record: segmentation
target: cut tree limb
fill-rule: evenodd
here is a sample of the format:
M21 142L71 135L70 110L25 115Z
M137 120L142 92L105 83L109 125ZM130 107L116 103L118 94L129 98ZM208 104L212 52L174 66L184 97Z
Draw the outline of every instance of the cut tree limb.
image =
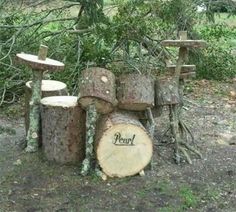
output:
M91 164L93 159L95 159L94 156L94 141L96 125L97 117L98 114L97 113L96 107L93 103L86 108L86 155L84 160L83 160L81 173L83 176L87 175L91 168Z

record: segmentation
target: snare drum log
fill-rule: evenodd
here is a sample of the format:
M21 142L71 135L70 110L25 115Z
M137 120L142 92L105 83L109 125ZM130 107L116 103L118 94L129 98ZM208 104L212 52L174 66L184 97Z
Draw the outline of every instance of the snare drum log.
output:
M67 87L65 83L59 81L51 80L42 80L41 91L41 96L42 98L52 96L64 96L68 95ZM32 95L32 81L28 81L25 86L25 127L26 133L27 133L29 126L29 111L30 107L29 103ZM41 138L41 134L40 132L39 135ZM41 132L41 130L39 131Z
M117 89L118 107L122 109L129 110L140 111L145 110L154 106L154 81L149 77L144 75L138 74L126 74L120 76L118 82Z
M73 163L77 164L84 159L85 151L85 113L79 105L77 97L69 96L55 96L43 98L41 101L42 130L42 136L43 150L48 160L53 161L64 164Z
M134 114L130 114L127 112L114 112L110 114L102 117L99 121L99 125L96 132L96 153L98 162L103 171L107 176L114 177L122 177L131 176L137 174L143 170L149 163L151 159L153 150L152 141L150 137L145 129Z
M95 107L98 113L106 114L112 111L116 105L117 104L116 95L116 89L115 78L114 74L110 71L103 68L96 67L92 67L87 69L82 72L82 76L80 84L79 97L79 101L83 108L87 108L87 107L92 104L96 106Z

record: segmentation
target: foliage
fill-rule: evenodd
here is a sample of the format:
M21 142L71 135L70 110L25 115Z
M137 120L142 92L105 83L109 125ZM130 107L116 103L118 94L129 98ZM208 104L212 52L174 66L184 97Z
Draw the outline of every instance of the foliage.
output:
M0 106L4 103L14 102L23 92L24 83L30 79L32 73L26 67L17 65L14 61L16 53L23 52L37 54L39 43L49 45L49 57L65 62L66 67L65 71L44 76L48 78L64 81L68 86L71 94L77 95L79 78L81 70L88 66L95 65L110 68L117 74L124 72L136 72L148 74L164 69L166 60L175 60L176 52L172 52L160 46L160 41L167 38L176 39L178 30L188 30L190 38L200 37L214 44L191 59L198 65L198 77L221 79L233 76L234 64L230 49L234 44L235 31L222 25L209 25L199 28L194 27L198 20L197 6L205 2L198 0L152 0L148 1L140 0L113 0L113 5L105 6L103 0L76 0L60 5L55 5L39 12L40 6L37 1L29 7L25 5L16 5L10 6L4 1L0 3L0 98ZM104 11L112 7L112 15L107 15ZM228 56L225 61L219 57L224 55ZM69 14L71 9L75 11L76 15ZM219 46L214 42L220 42Z
M208 47L200 51L195 52L193 57L191 58L191 62L197 65L197 74L198 78L212 79L219 80L224 80L235 77L236 73L236 62L235 57L232 53L233 49L236 47L234 37L235 39L236 31L225 24L209 24L198 30L202 38L208 42Z

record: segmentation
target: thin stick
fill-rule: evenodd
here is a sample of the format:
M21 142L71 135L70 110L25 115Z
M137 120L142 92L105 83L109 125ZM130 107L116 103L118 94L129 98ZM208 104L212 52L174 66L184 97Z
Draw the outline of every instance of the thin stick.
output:
M95 132L97 117L97 112L96 108L94 104L92 104L88 106L86 112L86 156L82 164L82 168L81 173L83 176L87 175L91 168L91 164L92 160L94 157L94 140Z

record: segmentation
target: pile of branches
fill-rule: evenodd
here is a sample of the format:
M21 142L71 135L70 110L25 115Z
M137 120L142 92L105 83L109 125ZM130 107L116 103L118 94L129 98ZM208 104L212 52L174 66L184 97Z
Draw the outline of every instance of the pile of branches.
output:
M153 70L161 70L167 61L175 57L175 52L168 51L160 46L160 41L167 38L175 40L178 30L186 30L190 32L189 37L193 38L197 36L193 28L197 18L197 5L202 3L201 1L191 0L173 0L169 1L159 0L151 0L147 1L141 0L122 0L110 5L104 6L104 0L95 0L59 1L48 1L44 0L38 1L14 1L4 0L0 2L0 54L0 106L7 103L13 103L22 95L25 82L30 80L30 71L15 64L15 54L23 51L29 53L36 53L40 42L49 46L49 57L63 61L66 65L66 71L64 72L45 76L45 78L51 78L63 81L67 83L71 93L77 95L78 79L83 68L91 65L95 65L110 68L117 73L125 70L129 72L137 72L151 74Z

